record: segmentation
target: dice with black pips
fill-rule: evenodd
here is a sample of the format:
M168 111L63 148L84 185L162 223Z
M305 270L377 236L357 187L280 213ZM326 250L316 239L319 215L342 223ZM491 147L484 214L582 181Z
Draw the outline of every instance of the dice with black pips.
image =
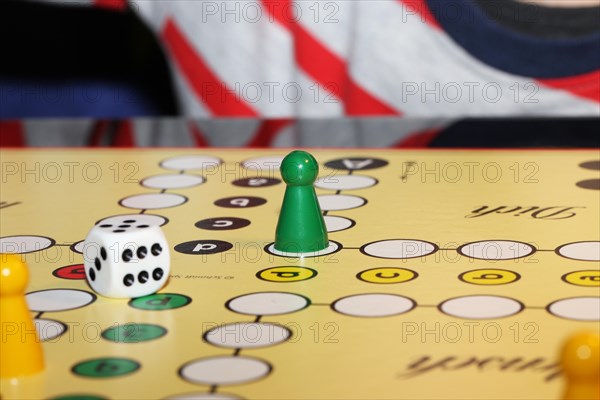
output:
M91 229L85 240L83 249L86 278L92 289L103 296L114 298L133 298L153 294L164 286L168 278L170 270L170 259L169 248L165 237L160 227L147 225L137 221L133 216L122 221L107 223L100 222Z

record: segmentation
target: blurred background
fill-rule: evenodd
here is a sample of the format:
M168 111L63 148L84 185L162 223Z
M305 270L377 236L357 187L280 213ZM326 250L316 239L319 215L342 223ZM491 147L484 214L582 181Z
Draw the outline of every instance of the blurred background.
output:
M600 0L226 0L108 0L50 1L3 0L0 4L0 28L3 54L0 64L0 146L90 146L345 147L600 147Z

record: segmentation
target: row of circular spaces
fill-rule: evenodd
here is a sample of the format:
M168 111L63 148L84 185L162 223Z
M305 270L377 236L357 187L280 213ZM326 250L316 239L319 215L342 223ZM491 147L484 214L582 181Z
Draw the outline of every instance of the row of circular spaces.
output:
M576 182L576 186L582 189L595 190L600 190L600 179L596 178L592 179L587 179ZM579 167L584 169L589 170L595 171L600 170L600 160L591 160L593 161L588 161L580 163Z
M469 258L484 260L506 260L517 259L529 256L537 250L533 245L517 241L503 240L485 240L464 244L456 250L462 255ZM377 241L365 244L359 249L362 253L373 257L389 259L407 259L428 256L440 250L438 245L431 242L415 239L391 239ZM0 237L0 253L25 254L45 250L55 245L56 241L49 237L33 235L17 235ZM600 241L582 241L564 244L554 250L557 255L570 259L581 261L600 261ZM127 214L108 217L97 222L97 224L118 226L124 223L161 226L169 222L166 218L158 215L146 214ZM354 226L354 221L344 217L330 216L326 221L328 231L333 232ZM71 246L72 250L78 253L83 253L84 247L84 241L80 241ZM342 246L338 244L331 252L338 251Z
M246 170L259 172L251 178L236 179L233 184L237 186L250 187L257 187L270 186L281 183L280 179L274 177L279 174L279 168L284 157L283 155L276 155L253 158L241 162L241 166ZM216 157L204 155L187 155L171 157L160 162L160 166L165 169L177 171L183 173L186 171L202 171L209 175L213 174L223 163L223 160ZM181 184L192 183L192 178L180 179ZM168 182L170 188L174 188L172 182ZM266 177L265 180L257 180L261 177ZM155 181L152 185L156 186ZM162 179L167 178L164 175Z
M483 240L463 244L456 249L459 254L468 258L491 261L512 260L527 257L538 251L533 245L523 242L508 240ZM364 254L372 257L388 259L408 259L428 256L437 252L441 249L437 244L423 240L413 239L391 239L387 240L381 240L365 244L359 250ZM565 258L581 261L600 261L600 241L581 241L562 245L554 250L556 254ZM453 249L442 249L446 250L455 250Z
M441 312L450 316L466 319L492 319L508 317L521 312L525 307L520 301L506 297L491 295L468 295L445 300L437 306ZM384 317L404 314L417 307L417 302L410 298L396 294L386 293L366 293L348 296L335 300L330 306L335 311L345 315L357 317ZM278 315L298 312L308 307L311 303L310 299L298 294L286 292L258 292L239 296L229 300L226 304L227 308L234 312L246 315ZM600 321L600 298L583 296L557 300L546 307L547 311L556 316L567 319L582 321Z
M420 273L407 268L393 267L376 267L361 271L356 274L356 279L370 284L385 285L392 285L410 282L418 278ZM461 281L469 284L481 286L494 286L510 284L521 280L521 275L517 272L510 270L495 268L482 268L462 272L456 277ZM255 275L259 280L278 283L290 283L304 281L315 278L318 274L316 270L307 267L291 266L275 266L260 270ZM590 270L573 271L563 274L561 280L574 286L596 288L600 288L600 270Z
M92 323L94 334L99 334L104 339L111 342L132 344L149 341L161 338L167 334L167 329L159 325L140 323L128 323L120 325L114 325L100 332L98 324ZM34 319L38 338L42 341L50 341L62 335L68 330L68 326L62 322L50 319L40 318ZM83 329L86 336L92 332L86 332L90 325L84 325Z
M437 306L438 310L447 315L461 319L478 320L486 320L504 318L518 314L525 309L525 305L518 300L507 297L491 295L467 295L445 300ZM332 309L342 314L357 317L386 317L404 314L416 308L417 304L413 299L396 294L376 293L367 293L348 296L337 300L331 305ZM595 322L600 321L600 297L575 297L558 300L549 304L545 309L552 315L565 319L580 321Z
M504 285L516 282L521 279L521 275L514 271L495 268L472 269L461 273L457 277L461 282L482 286L493 286ZM396 284L409 282L418 278L419 274L411 269L395 267L377 267L361 271L356 274L356 278L364 282L382 285ZM317 273L310 273L311 269L304 267L273 267L261 271L256 275L260 279L275 282L291 282L313 278ZM561 276L561 280L574 286L596 288L600 287L600 270L579 270L566 273ZM271 270L275 276L268 275ZM282 271L278 274L278 268Z
M268 346L288 341L293 333L287 328L274 323L243 322L219 326L206 332L203 340L220 347L231 348L254 348ZM468 295L445 300L437 306L440 311L450 316L465 319L493 319L509 317L521 312L525 307L520 301L507 297L487 295ZM366 293L343 297L333 302L331 308L338 313L355 317L386 317L404 314L418 306L415 300L401 295L386 293ZM260 292L239 296L229 300L226 304L227 309L245 315L279 315L297 312L307 308L311 303L310 299L299 294L284 292ZM77 290L55 289L31 293L26 296L31 311L63 311L83 307L92 303L97 297L91 293ZM596 297L587 297L583 296L557 300L546 306L546 310L553 315L565 319L581 321L600 321L600 299ZM36 319L36 326L42 340L48 340L63 334L67 328L62 322L45 319ZM154 305L166 303L158 299L136 299L152 303L151 307L144 309L153 309ZM118 332L104 332L102 336L110 340L110 334L120 337ZM162 335L153 335L152 339L158 337Z
M221 386L234 385L253 382L266 377L271 373L272 367L267 361L253 357L236 355L230 356L217 356L202 358L188 362L179 369L179 374L184 380L194 383L215 386ZM215 327L207 331L203 336L203 340L218 347L233 349L242 349L266 347L285 342L292 336L292 332L287 328L278 324L258 322L238 322ZM243 295L229 300L225 306L235 312L248 315L278 315L296 312L308 307L310 300L303 296L291 293L279 292L264 292Z
M237 356L216 356L192 361L182 366L179 371L179 375L184 379L190 382L214 386L233 385L252 382L267 376L271 372L272 368L268 363L255 357ZM121 377L134 373L140 369L142 365L137 361L129 358L109 357L102 357L81 361L74 365L71 370L75 375L89 378L102 379ZM167 400L235 400L241 398L235 395L220 392L218 393L185 393L169 396ZM78 395L67 395L54 398L56 400L78 399L103 400L103 397L92 395L76 394Z
M377 184L378 180L370 176L356 175L337 175L333 176L327 176L319 178L315 181L314 186L321 189L341 191L342 190L356 190L368 188ZM268 177L258 177L256 178L243 178L237 179L231 182L234 186L256 188L272 186L283 183L281 179Z
M206 178L200 175L184 173L184 168L179 173L163 174L151 176L143 179L140 183L144 187L163 190L176 189L184 189L200 185L206 182ZM334 176L329 175L316 180L315 186L322 189L341 190L356 190L370 187L375 185L379 182L374 178L367 176L352 175ZM170 159L165 161L161 165L171 167L167 169L177 169L177 167L194 167L185 169L202 170L208 170L211 174L219 164L219 159L201 156ZM238 178L231 183L235 186L255 188L272 186L282 183L282 180L273 176L267 177L262 176ZM242 163L245 168L250 170L261 171L265 169L274 172L273 168L279 169L282 157L267 157L248 160Z
M197 228L205 230L216 231L234 230L244 228L250 225L251 221L244 218L224 216L225 217L214 217L205 219L198 221L194 224ZM355 225L355 221L349 218L338 216L333 216L327 215L323 217L326 225L327 233L336 232L348 229Z
M405 314L417 307L417 303L413 299L396 294L384 293L365 293L341 298L332 303L331 308L336 312L350 316L366 318L387 317ZM464 296L446 300L437 306L440 311L450 316L465 319L496 319L511 316L521 312L524 308L523 304L516 300L506 297L482 295Z
M120 200L119 204L124 207L134 209L141 209L145 210L160 209L176 207L185 203L188 201L187 197L178 194L170 193L148 193L129 196ZM178 174L164 174L147 177L141 180L139 184L147 188L163 190L189 188L203 184L206 180L203 176L182 173ZM160 163L162 168L179 171L200 169L201 170L217 168L222 162L219 158L204 156L181 156L165 160Z
M183 173L187 170L215 171L222 162L218 157L192 155L190 156L182 156L169 158L160 162L160 166L166 169L179 171L179 173L161 174L144 178L140 181L140 185L149 189L157 189L162 191L159 193L148 193L132 195L119 200L119 205L126 208L140 210L154 210L178 207L188 202L188 198L180 194L172 193L165 193L166 190L177 189L185 189L201 185L206 182L206 178L201 175Z
M339 195L321 195L317 196L320 207L322 211L335 211L352 209L364 206L368 201L364 198L359 196L338 194ZM261 206L267 203L267 199L255 196L247 196L243 195L218 199L213 202L218 207L238 209ZM154 197L140 197L141 195L135 195L134 200L138 208L145 206L154 207L157 203L155 200L159 194L154 194ZM127 198L127 204L131 204L131 198ZM168 202L161 200L161 204L165 204Z
M384 167L388 165L388 161L381 159L369 157L348 157L344 158L331 160L324 163L325 167L338 170L353 171L358 171L375 169ZM248 159L242 162L242 166L247 169L256 170L272 170L279 169L281 162L285 156L281 155L277 155L273 156L267 156Z
M109 358L103 358L99 359L89 360L87 362L76 365L73 369L73 371L83 370L87 372L97 367L116 369L117 373L113 373L106 376L99 374L88 374L83 376L98 378L99 377L111 377L121 376L135 372L141 365L134 360ZM209 392L187 392L168 396L163 400L242 400L244 399L234 394L219 392L211 393ZM99 395L87 393L70 393L51 398L50 400L108 400L107 398Z
M85 307L93 303L97 300L97 296L93 293L85 290L75 289L55 288L57 289L47 289L30 292L26 294L25 298L30 311L40 313L68 311ZM147 296L131 299L128 304L132 307L141 310L156 311L170 310L180 308L186 306L192 302L191 298L185 295L174 293L156 293Z
M257 187L270 186L281 183L280 179L274 178L278 173L280 165L284 157L283 155L278 155L274 156L268 156L249 159L241 162L241 165L244 169L258 172L255 177L238 179L231 183L237 186L248 187ZM186 155L172 157L160 162L160 166L163 168L176 171L183 173L186 171L204 171L206 175L214 174L219 167L223 164L223 160L215 157L204 155ZM173 181L163 182L169 177L166 175L152 178L164 181L158 183L154 182L151 183L153 188L159 188L156 186L164 186L168 185L168 187L159 187L162 189L176 188L174 184L178 183L182 185L191 184L196 185L202 183L194 182L192 176L186 179L180 178L178 182ZM266 177L265 180L259 180L260 177ZM147 182L142 181L142 185ZM191 187L189 186L180 186L183 187Z
M94 293L77 289L47 289L28 293L25 297L30 311L39 313L67 311L85 307L95 302L98 298ZM158 311L175 309L188 305L192 300L188 296L171 293L157 293L152 295L129 300L129 305L134 308L149 311ZM106 329L101 336L108 340L126 342L136 342L154 339L166 335L166 329L156 325L136 324L134 330L135 336L131 335L132 330L127 330L128 326ZM48 341L63 335L68 329L67 325L62 322L51 319L38 317L34 319L39 339L43 341Z
M341 194L341 191L347 191L365 189L370 188L378 184L378 180L370 176L353 174L354 171L367 170L379 168L386 166L388 162L380 159L366 158L344 158L330 161L325 163L325 167L336 170L348 171L347 175L329 174L320 177L315 181L314 186L319 189L326 190L334 190L336 194L322 194L317 197L321 209L325 215L326 223L330 222L345 223L333 231L340 231L351 228L354 224L347 224L348 220L343 217L335 216L329 216L328 213L332 211L340 211L353 209L361 207L367 204L367 200L363 197L345 194ZM269 253L281 256L289 256L291 255L279 252L272 245L266 248ZM337 250L329 246L322 255L335 253Z
M126 197L119 201L120 205L126 208L144 210L151 210L171 208L177 207L184 204L188 201L187 197L180 194L170 193L146 193L144 194L138 194ZM347 210L361 207L367 204L367 200L363 197L351 195L340 194L338 195L321 195L317 196L322 211L332 211ZM254 196L235 196L216 200L214 204L220 207L229 208L247 208L260 206L268 202L266 199Z
M388 165L388 161L381 159L369 157L348 157L324 162L325 167L338 170L352 171L369 170L384 167ZM247 169L261 170L278 169L282 161L285 156L281 155L277 155L275 156L267 156L248 159L242 162L242 166Z

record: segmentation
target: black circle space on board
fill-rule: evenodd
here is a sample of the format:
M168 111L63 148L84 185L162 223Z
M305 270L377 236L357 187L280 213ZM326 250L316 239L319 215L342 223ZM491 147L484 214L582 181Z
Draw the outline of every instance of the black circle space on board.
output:
M214 204L221 207L230 208L246 208L259 206L264 204L268 201L265 199L260 197L246 196L239 196L235 197L222 198L214 202Z
M260 177L256 177L252 178L246 178L238 179L232 182L233 186L243 187L256 188L273 186L281 183L282 181L276 178Z
M83 393L75 393L73 394L68 394L60 395L56 397L49 398L48 400L109 400L105 397L99 396L99 395Z
M194 255L203 255L214 254L224 252L229 250L233 248L233 244L224 241L216 240L195 240L182 243L175 246L175 250L180 253Z
M234 217L219 217L215 218L210 218L199 221L195 223L195 226L200 229L220 231L225 230L233 230L242 228L248 226L251 222L246 219Z
M580 181L576 183L576 186L583 189L598 190L600 190L600 179L590 179L586 180Z
M600 160L594 160L590 161L584 162L578 165L582 168L584 169L595 170L600 170Z
M389 165L388 161L382 159L365 157L350 157L348 158L344 158L332 160L325 163L326 167L338 170L357 171L374 169L383 167Z

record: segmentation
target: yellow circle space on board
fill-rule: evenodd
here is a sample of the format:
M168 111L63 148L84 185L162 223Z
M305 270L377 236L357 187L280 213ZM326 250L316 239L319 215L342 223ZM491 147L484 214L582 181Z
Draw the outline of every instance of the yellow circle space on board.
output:
M520 279L522 277L517 273L512 271L500 269L478 269L465 272L459 275L459 279L465 282L478 285L501 285L514 282Z
M383 267L379 268L375 268L363 271L357 274L357 278L366 282L380 284L391 284L407 282L418 277L418 274L414 271L407 269L392 267Z
M574 285L588 287L600 287L600 270L582 270L568 273L562 276L562 279L566 282Z
M317 275L317 271L313 269L305 267L289 266L281 266L277 267L272 267L260 271L255 275L260 279L272 282L294 282L307 280L313 278Z

